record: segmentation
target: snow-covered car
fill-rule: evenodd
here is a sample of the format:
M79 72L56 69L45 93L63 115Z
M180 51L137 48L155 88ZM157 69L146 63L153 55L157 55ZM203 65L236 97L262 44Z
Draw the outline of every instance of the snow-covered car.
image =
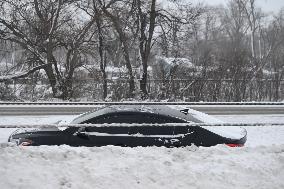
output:
M247 133L244 128L236 127L232 128L228 131L222 127L202 126L202 124L224 124L220 121L209 115L182 106L164 105L114 105L102 108L98 110L91 111L80 115L70 122L71 127L68 127L64 130L60 130L56 127L52 128L46 128L24 132L18 131L14 132L9 138L8 142L15 142L19 145L60 145L64 144L72 146L97 146L112 145L133 147L140 146L157 146L176 147L192 145L209 147L219 144L226 144L229 146L243 146L246 141Z

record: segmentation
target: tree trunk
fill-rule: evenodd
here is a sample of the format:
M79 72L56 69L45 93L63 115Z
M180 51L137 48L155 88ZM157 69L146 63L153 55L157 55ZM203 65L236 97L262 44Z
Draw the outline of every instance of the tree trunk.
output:
M140 41L139 45L140 53L142 64L143 71L141 81L140 79L140 84L141 98L144 99L148 98L147 87L147 73L148 61L151 49L151 47L152 43L151 43L155 27L156 11L156 0L152 0L150 14L149 26L148 35L148 39L145 34L146 30L146 25L147 23L146 18L147 20L145 13L142 12L141 5L141 1L137 0L138 11L138 15L140 26Z
M145 63L143 64L143 70L142 77L140 81L141 98L142 99L146 99L148 98L147 87L147 71L144 71L148 69L147 68L147 63ZM146 68L144 68L145 67L146 65Z
M128 71L129 79L128 77L129 85L129 92L128 97L130 98L134 97L135 86L133 73L131 64L130 60L128 43L127 42L127 38L125 34L122 29L121 22L120 24L119 18L113 15L105 8L104 7L103 11L106 15L106 16L110 18L113 23L114 27L117 32L119 36L120 41L122 44L122 48L125 61L126 67Z
M107 95L107 76L105 70L101 70L103 78L103 99L106 99Z
M55 76L53 72L52 65L50 64L48 64L44 69L48 78L50 85L52 89L53 97L57 98L55 97L58 95L56 95L58 91L57 88L57 81Z
M103 83L103 94L102 98L105 100L107 96L107 76L105 71L106 63L106 54L104 45L103 40L104 42L103 36L101 24L101 14L97 14L96 24L97 26L98 31L99 45L100 64L100 71L102 75Z

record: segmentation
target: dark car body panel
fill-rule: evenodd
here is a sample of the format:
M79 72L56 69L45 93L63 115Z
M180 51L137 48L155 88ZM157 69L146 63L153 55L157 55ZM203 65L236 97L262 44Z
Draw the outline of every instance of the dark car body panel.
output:
M9 137L9 141L16 141L20 144L25 141L29 141L29 145L60 145L64 144L72 146L103 146L107 145L126 146L132 147L139 146L157 146L174 147L187 146L193 144L197 146L213 146L219 144L244 144L246 141L246 133L240 138L231 138L223 136L210 131L202 127L189 124L196 123L202 123L202 121L194 117L194 110L190 113L186 108L179 111L170 108L166 106L131 106L110 106L96 111L92 111L82 115L72 121L71 124L82 124L82 126L69 127L62 131L58 129L42 130L37 130L20 133L14 133ZM165 124L162 126L158 126L154 124ZM116 124L115 126L111 124Z
M133 147L140 146L155 146L176 147L187 146L193 144L197 146L205 146L207 147L219 144L244 144L246 140L246 136L240 140L236 140L222 137L203 128L196 126L131 126L133 127L125 126L119 126L95 127L76 128L76 127L69 128L64 131L40 131L17 134L13 136L13 138L28 139L33 141L33 145L60 145L64 144L72 146L102 146L109 145ZM77 131L81 129L81 132Z

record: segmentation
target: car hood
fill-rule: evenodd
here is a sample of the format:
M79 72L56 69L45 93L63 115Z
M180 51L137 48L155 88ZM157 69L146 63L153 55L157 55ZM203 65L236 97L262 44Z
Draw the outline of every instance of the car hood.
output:
M32 132L45 131L58 131L60 130L56 127L49 127L45 128L21 128L14 131L10 136L10 137L16 135L20 134L24 134L28 132Z

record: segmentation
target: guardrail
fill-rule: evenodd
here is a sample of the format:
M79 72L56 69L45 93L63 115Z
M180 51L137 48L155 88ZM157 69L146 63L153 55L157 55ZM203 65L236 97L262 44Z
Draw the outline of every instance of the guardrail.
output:
M284 105L284 102L150 102L144 101L138 102L140 101L136 101L134 102L131 101L127 102L0 102L0 106L3 105Z
M186 106L195 110L203 112L212 115L236 115L259 114L284 114L284 102L216 102L152 102L10 102L12 103L4 102L0 102L0 116L31 115L74 115L83 113L92 110L97 109L103 106L108 105L181 105Z
M48 128L55 127L59 128L74 127L117 127L121 126L126 127L148 126L146 127L155 126L182 126L191 126L212 127L247 127L249 126L254 127L275 126L284 126L284 123L228 123L216 124L196 123L191 124L189 123L176 123L156 124L139 124L119 123L114 123L110 124L68 124L64 125L50 124L44 124L14 125L0 125L0 128Z

